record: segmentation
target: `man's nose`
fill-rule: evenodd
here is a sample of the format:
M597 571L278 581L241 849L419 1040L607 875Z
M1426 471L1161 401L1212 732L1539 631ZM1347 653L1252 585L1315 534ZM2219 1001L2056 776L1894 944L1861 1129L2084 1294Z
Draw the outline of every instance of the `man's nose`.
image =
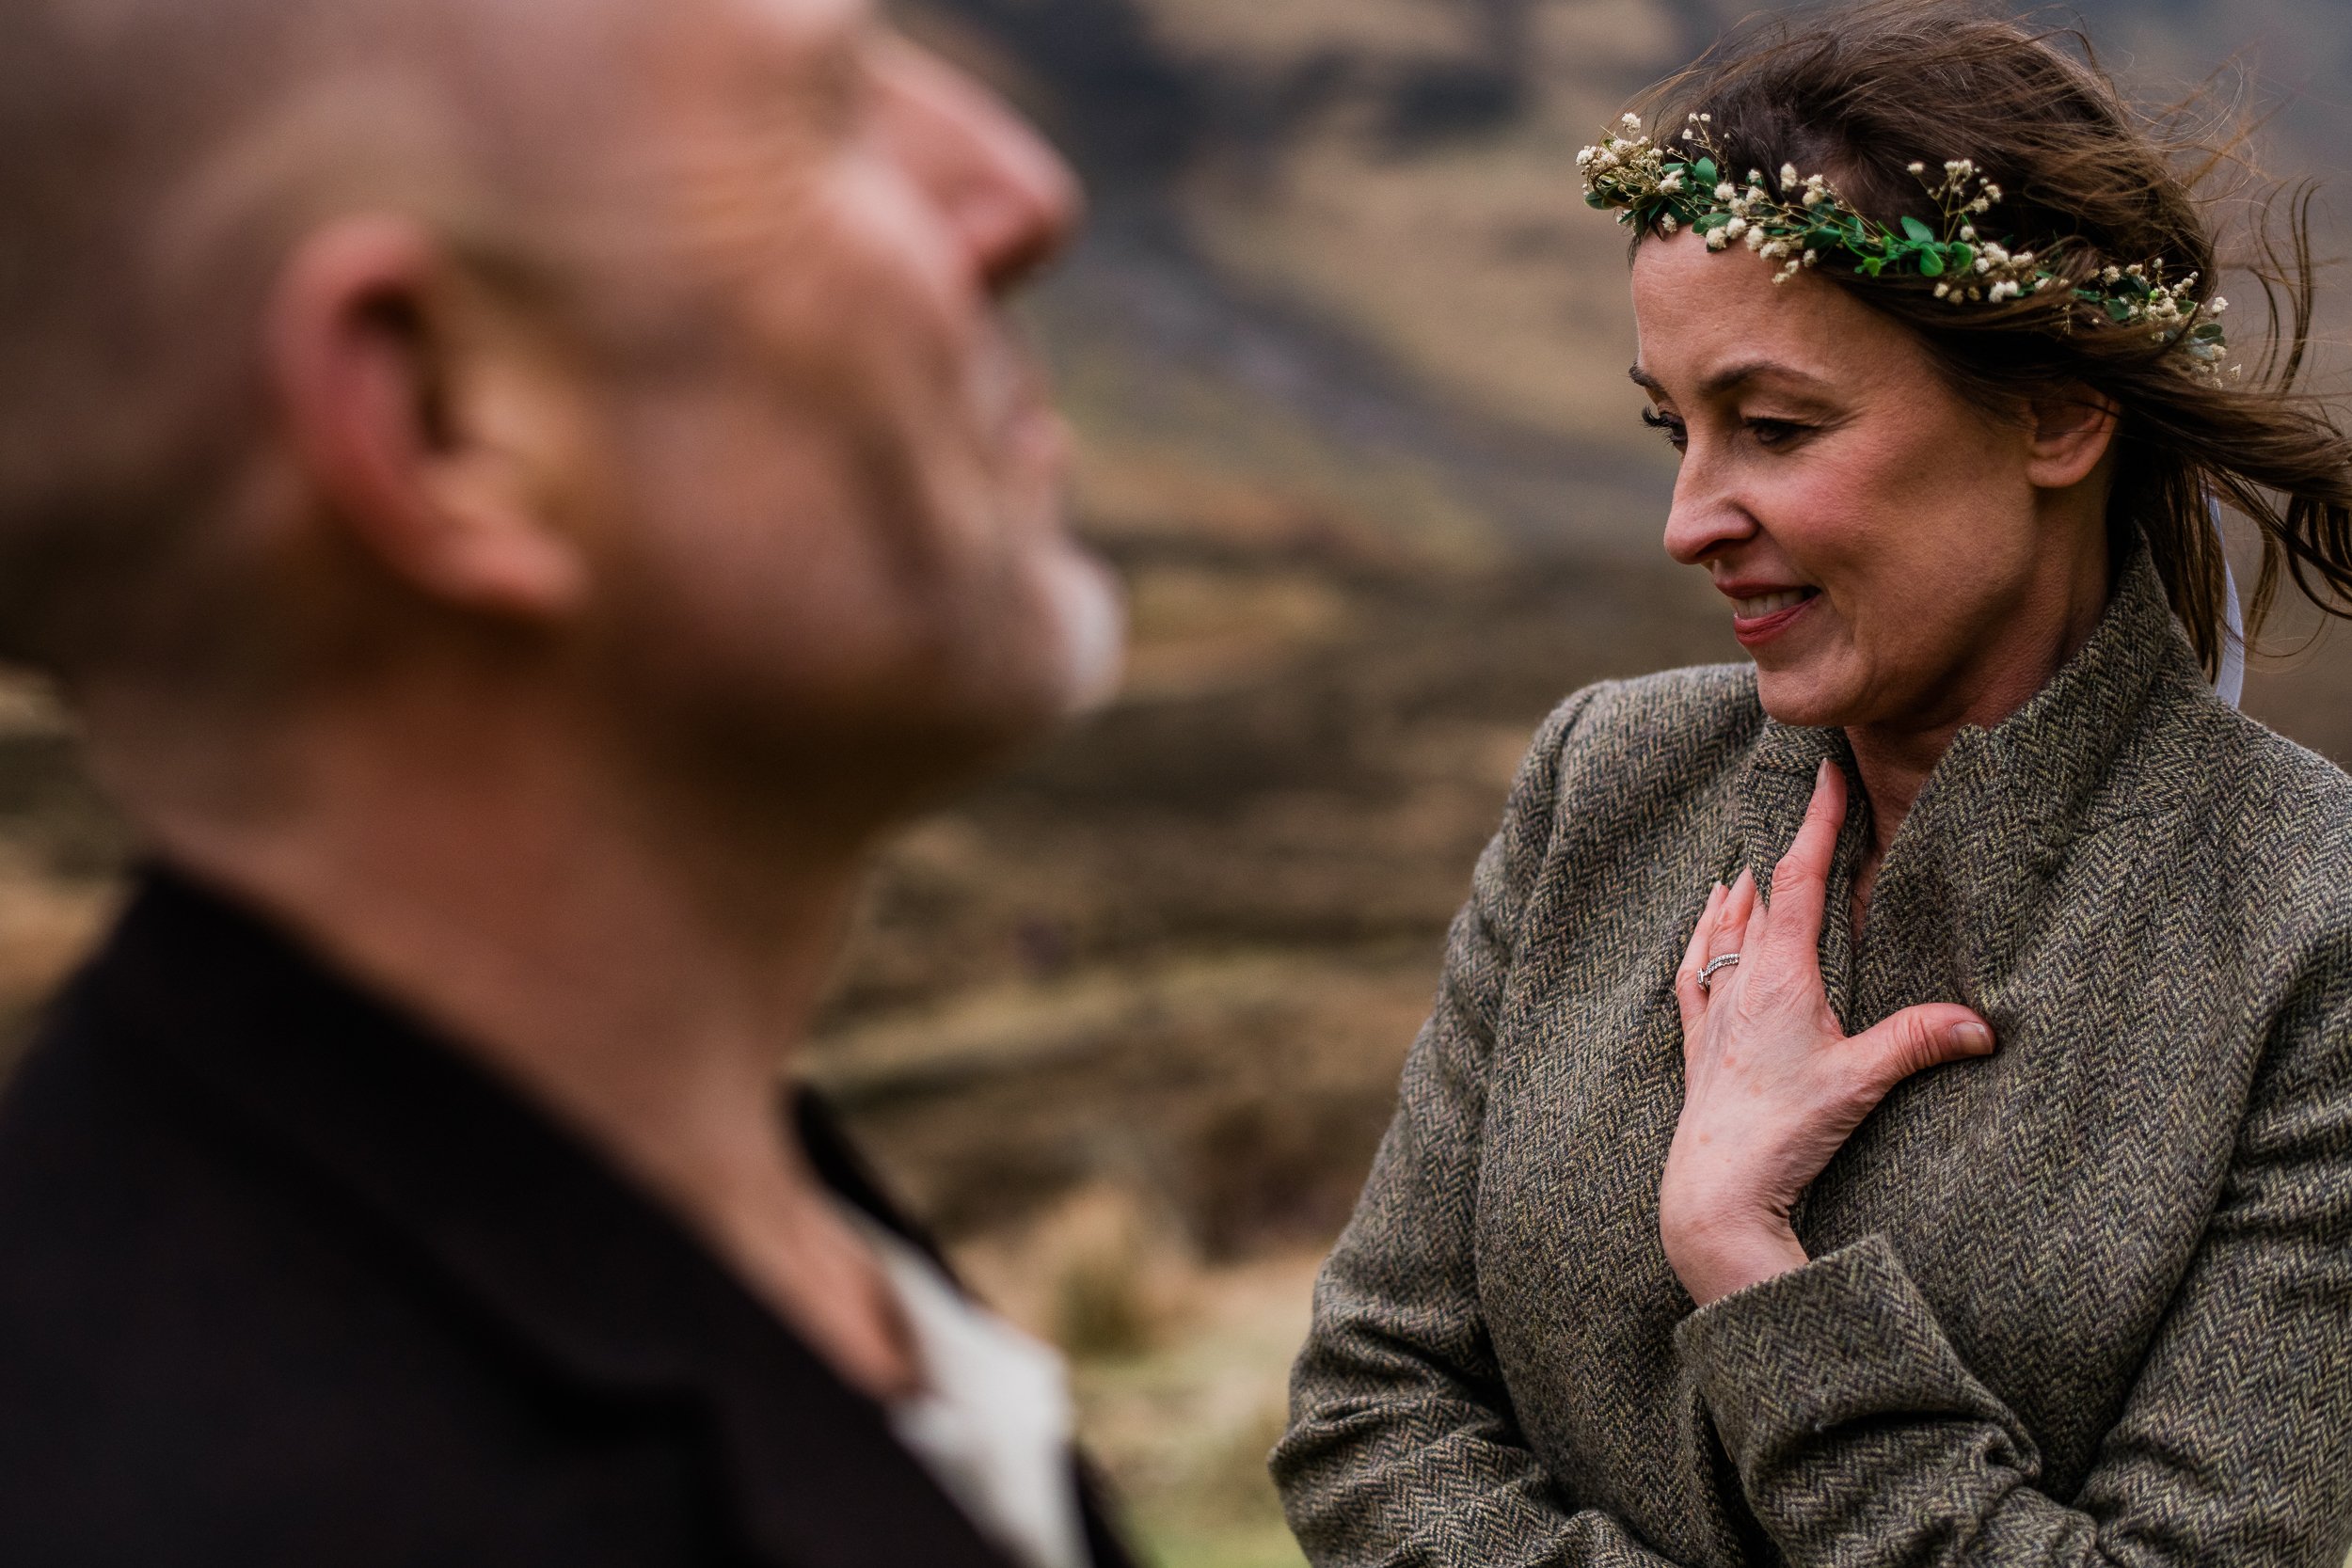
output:
M912 102L927 183L983 278L993 290L1005 290L1053 259L1068 245L1079 222L1084 198L1075 174L1045 139L985 87L936 56L908 47L900 58L899 81Z
M1677 478L1664 534L1664 547L1674 561L1688 565L1700 563L1724 546L1752 538L1758 530L1753 515L1705 465L1686 457Z

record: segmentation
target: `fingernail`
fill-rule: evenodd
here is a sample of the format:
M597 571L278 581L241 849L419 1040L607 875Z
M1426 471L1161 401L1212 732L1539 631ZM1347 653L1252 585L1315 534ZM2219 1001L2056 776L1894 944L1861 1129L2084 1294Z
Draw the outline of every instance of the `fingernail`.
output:
M1948 1037L1953 1045L1964 1052L1974 1054L1988 1054L1994 1050L1994 1038L1989 1027L1974 1021L1958 1023L1951 1028Z

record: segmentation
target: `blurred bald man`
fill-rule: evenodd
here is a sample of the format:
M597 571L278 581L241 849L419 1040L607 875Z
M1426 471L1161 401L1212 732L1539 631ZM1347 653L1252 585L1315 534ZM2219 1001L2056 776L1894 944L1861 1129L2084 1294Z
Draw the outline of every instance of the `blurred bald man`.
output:
M963 1297L866 1180L816 1102L780 1093L877 834L1103 691L1118 645L1115 598L1061 530L1062 434L1001 316L1004 293L1063 244L1076 198L1057 158L983 91L845 0L9 0L0 34L0 654L51 671L84 721L94 766L151 854L118 930L68 992L0 1107L0 1564L795 1564L1104 1568L1122 1562L1073 1465L1059 1363Z

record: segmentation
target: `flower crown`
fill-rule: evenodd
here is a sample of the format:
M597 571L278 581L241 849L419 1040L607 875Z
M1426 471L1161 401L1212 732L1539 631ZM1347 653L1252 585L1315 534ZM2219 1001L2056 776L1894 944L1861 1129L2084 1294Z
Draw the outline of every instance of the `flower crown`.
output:
M1623 116L1621 130L1578 154L1589 206L1618 209L1618 223L1671 235L1686 225L1702 235L1709 250L1724 250L1737 242L1779 265L1772 281L1782 283L1828 256L1850 259L1856 272L1875 278L1888 274L1935 279L1934 295L1957 306L2019 300L2065 282L2030 252L1981 238L1974 223L2002 199L2002 190L1965 159L1945 162L1939 181L1923 162L1907 166L1942 212L1942 232L1908 214L1892 230L1853 211L1820 173L1801 178L1792 164L1782 166L1775 193L1758 169L1749 169L1743 185L1725 174L1709 129L1710 115L1692 114L1681 135L1696 155L1656 146L1635 115ZM2159 344L2182 346L2190 373L2201 380L2222 379L2225 341L2219 320L2227 300L2197 301L2195 272L2169 282L2163 261L2106 267L2073 288L2073 301L2085 309L2066 312L2063 327L2071 329L2076 318L2147 330Z

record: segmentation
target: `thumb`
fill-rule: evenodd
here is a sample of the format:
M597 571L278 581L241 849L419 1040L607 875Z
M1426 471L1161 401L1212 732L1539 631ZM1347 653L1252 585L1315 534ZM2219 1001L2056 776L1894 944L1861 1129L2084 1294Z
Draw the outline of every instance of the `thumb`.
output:
M1889 1017L1852 1038L1851 1044L1863 1056L1882 1093L1918 1071L1950 1062L1992 1053L1995 1046L1990 1027L1979 1015L1963 1006L1950 1004L1931 1004L1912 1006Z

